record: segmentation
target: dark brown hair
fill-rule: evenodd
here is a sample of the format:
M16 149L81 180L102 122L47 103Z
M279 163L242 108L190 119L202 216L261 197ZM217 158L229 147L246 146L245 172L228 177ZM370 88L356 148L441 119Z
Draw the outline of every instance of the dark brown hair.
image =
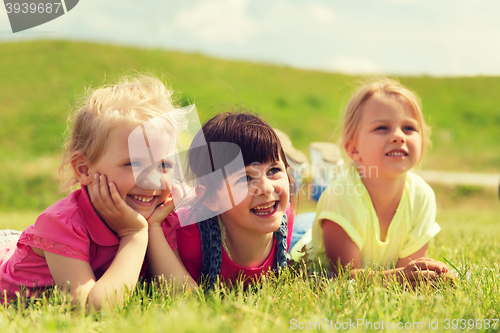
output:
M196 178L197 185L204 185L206 190L199 202L200 206L194 208L191 213L195 215L198 210L203 208L203 203L214 198L215 192L223 186L220 176L214 176L216 171L223 168L230 173L237 171L238 165L231 169L231 162L241 153L245 167L254 163L271 163L281 159L285 166L290 186L290 196L294 195L288 170L289 165L280 141L272 127L256 115L248 113L245 109L238 109L231 112L222 113L209 120L196 135L188 152L188 177ZM220 272L222 257L221 233L217 216L198 222L202 248L202 280L209 288L215 283ZM284 213L279 228L273 234L276 240L276 248L273 268L276 272L287 265L287 217Z
M281 160L285 165L289 181L291 181L288 172L289 165L280 141L277 135L271 126L256 115L242 108L219 114L209 120L195 136L192 143L187 156L188 164L188 179L199 179L227 165L236 158L237 154L241 151L245 167L254 163L266 163ZM200 184L205 186L211 192L207 196L213 194L216 190L221 188L222 184L218 180L215 184L210 182L210 177L205 177ZM209 145L209 150L205 145L216 142L231 143L235 145ZM291 196L294 191L290 188ZM229 172L238 171L229 169Z

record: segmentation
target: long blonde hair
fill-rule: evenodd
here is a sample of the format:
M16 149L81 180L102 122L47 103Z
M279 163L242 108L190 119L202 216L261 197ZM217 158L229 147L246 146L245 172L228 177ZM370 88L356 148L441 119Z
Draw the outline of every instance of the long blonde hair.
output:
M430 129L423 116L420 99L413 92L401 85L398 81L384 77L375 79L364 84L353 94L346 107L344 113L340 144L343 147L347 141L355 139L357 131L363 115L361 111L364 104L370 97L379 96L395 97L410 106L421 130L422 143L421 141L422 152L420 158L422 158L425 148L430 142Z
M116 84L103 86L93 90L89 90L80 100L79 107L75 108L76 112L69 116L62 162L59 170L61 178L61 186L63 190L69 189L78 182L71 167L71 162L82 154L86 156L90 165L97 163L102 156L106 148L106 142L112 130L118 127L137 125L156 117L163 119L162 123L167 125L167 129L175 138L185 124L182 112L175 110L172 100L173 92L160 79L150 76L140 74L133 76L124 76L119 79Z

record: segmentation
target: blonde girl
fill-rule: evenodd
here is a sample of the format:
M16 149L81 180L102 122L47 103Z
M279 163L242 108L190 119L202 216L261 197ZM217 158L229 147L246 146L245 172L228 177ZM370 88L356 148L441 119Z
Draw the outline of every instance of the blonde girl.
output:
M356 91L346 107L342 131L342 146L354 163L326 189L318 202L316 216L312 227L292 249L292 257L298 258L304 244L313 258L318 258L336 271L342 267L351 266L353 275L371 265L386 266L385 275L394 276L401 282L406 281L413 285L421 278L433 279L447 273L448 269L443 263L427 258L428 242L441 230L436 221L436 205L434 192L422 179L411 171L421 160L428 137L428 131L418 98L410 91L394 80L383 78L364 85Z
M157 261L155 244L158 237L175 247L175 233L173 227L178 224L176 214L169 214L173 208L169 181L173 172L173 162L171 158L177 135L182 127L182 115L175 112L171 100L172 93L160 80L147 76L139 75L132 78L125 77L115 85L102 87L89 92L74 116L61 167L62 172L67 171L72 175L66 186L79 184L80 188L46 209L37 219L35 224L24 230L17 243L11 242L0 245L0 284L3 302L16 298L15 293L20 292L26 296L36 295L40 289L57 285L69 292L75 304L96 308L123 304L125 290L134 288L140 276L146 276L144 257L148 256L148 267L154 276L161 268L164 276L181 281L187 281L188 274L171 249L163 249L162 258L167 257L167 264ZM108 215L119 216L123 218L105 221ZM135 145L143 146L149 149L131 149Z

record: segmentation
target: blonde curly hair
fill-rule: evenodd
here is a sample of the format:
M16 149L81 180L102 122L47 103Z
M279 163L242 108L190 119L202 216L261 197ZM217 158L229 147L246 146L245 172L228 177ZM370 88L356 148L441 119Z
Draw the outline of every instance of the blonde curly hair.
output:
M69 190L78 182L71 166L72 161L81 155L85 155L90 165L97 163L105 152L107 140L112 130L118 127L139 125L153 118L162 119L161 123L168 132L172 134L174 140L185 125L183 113L175 108L172 101L173 93L160 79L147 75L140 74L133 76L122 76L115 84L107 85L94 89L89 89L81 98L74 112L69 116L62 161L59 171L61 178L61 190Z

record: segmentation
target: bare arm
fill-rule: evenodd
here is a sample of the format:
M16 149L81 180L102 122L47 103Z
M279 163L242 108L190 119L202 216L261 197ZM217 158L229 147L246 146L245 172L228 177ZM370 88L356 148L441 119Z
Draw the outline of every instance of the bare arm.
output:
M68 291L73 298L73 303L82 306L90 306L98 310L101 306L110 307L115 305L122 306L124 299L124 293L126 289L132 290L136 285L142 265L147 245L148 238L147 229L145 229L127 235L121 238L118 250L110 266L100 279L96 281L95 275L89 263L76 259L70 258L44 251L46 260L55 283Z
M396 268L400 268L406 266L412 262L417 260L423 258L427 257L428 244L425 244L422 248L411 255L407 257L399 259L396 265Z
M89 263L79 260L59 255L46 251L42 253L45 257L55 283L68 290L73 297L73 302L80 305L87 305L96 308L107 306L122 305L124 300L124 293L126 289L132 290L137 283L142 266L148 242L148 224L144 218L131 218L127 219L119 219L112 221L108 221L108 225L117 235L120 240L117 252L110 266L100 279L97 281ZM92 183L87 188L91 199L106 198L107 202L105 214L123 212L126 205L123 201L114 206L109 203L114 202L120 197L114 185L108 186L105 176L98 177L97 174ZM135 212L134 216L141 215ZM40 249L36 252L40 254Z
M347 234L343 228L335 222L326 219L322 221L323 225L323 234L326 253L327 257L328 257L333 269L338 272L340 268L351 264L354 269L361 268L360 252L357 246Z
M108 184L102 181L99 193L95 191L92 197L92 201L96 209L103 219L110 225L116 225L123 224L125 220L132 224L137 220L146 222L148 226L148 244L147 251L145 255L151 275L155 277L163 276L174 285L181 289L184 284L191 288L197 287L196 283L191 277L180 260L178 254L176 255L165 238L161 225L162 221L174 210L174 204L171 196L165 202L157 207L147 221L139 214L126 204L118 194L113 184L109 185L109 194L107 191ZM177 193L174 186L173 194Z
M115 232L120 241L117 251L110 266L100 279L96 280L90 264L83 261L58 255L45 251L44 253L52 275L56 283L67 288L77 304L91 306L97 309L103 306L123 305L125 289L132 290L137 283L142 266L148 242L148 225L145 218L118 219L107 223L108 227ZM100 177L96 175L91 185L87 186L87 190L94 206L96 209L96 198L106 198L107 202L105 214L123 212L124 208L121 204L111 206L110 202L115 202L117 197L121 199L115 185L108 186L105 175ZM132 210L135 216L140 215Z
M146 258L151 275L155 277L163 276L174 285L176 289L180 289L185 285L191 289L197 287L197 283L192 278L185 268L181 261L177 250L172 250L165 237L161 225L162 221L174 210L174 196L180 196L182 192L177 186L173 186L171 194L172 196L168 198L166 202L156 208L152 215L148 220L149 228L149 240Z
M357 246L347 234L341 226L331 220L323 219L323 234L326 254L329 259L333 269L336 272L350 265L352 269L350 272L352 279L359 272L366 272L361 267L360 252ZM425 257L427 253L427 244L419 250L408 257L399 259L395 269L385 270L383 276L390 277L396 277L399 283L409 282L412 285L416 285L420 279L433 279L448 272L448 268L444 263Z
M177 289L181 289L186 283L188 288L197 288L197 283L192 278L182 263L177 250L173 251L165 238L162 229L160 225L151 225L149 228L149 240L146 258L151 275L157 277L163 276L174 285Z

